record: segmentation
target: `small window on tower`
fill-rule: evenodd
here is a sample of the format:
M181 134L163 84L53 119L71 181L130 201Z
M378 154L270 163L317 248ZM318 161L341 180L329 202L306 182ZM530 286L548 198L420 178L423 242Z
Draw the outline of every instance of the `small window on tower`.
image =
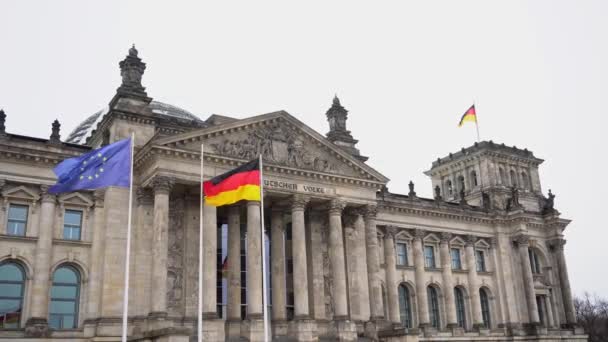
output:
M474 170L470 172L471 177L471 181L474 187L478 186L478 183L477 174L475 170Z

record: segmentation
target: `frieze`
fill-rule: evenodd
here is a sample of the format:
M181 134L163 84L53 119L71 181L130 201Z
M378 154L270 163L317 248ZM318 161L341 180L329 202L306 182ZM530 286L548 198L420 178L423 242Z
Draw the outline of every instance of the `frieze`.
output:
M279 122L274 122L267 125L258 126L246 133L246 136L228 138L216 143L211 143L214 152L220 155L233 157L246 160L253 159L261 154L265 160L273 164L330 173L336 173L338 169L335 163L323 157L316 152L312 152L307 148L305 136L293 128Z
M313 195L333 195L337 192L334 188L322 187L314 185L308 184L295 183L286 181L281 181L265 179L264 182L264 188L281 190L285 191L306 193Z

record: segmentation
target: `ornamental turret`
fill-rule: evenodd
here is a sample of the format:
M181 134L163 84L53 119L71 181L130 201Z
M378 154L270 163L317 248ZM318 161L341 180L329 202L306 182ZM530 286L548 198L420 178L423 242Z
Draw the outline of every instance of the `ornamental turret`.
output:
M121 71L122 82L120 87L117 90L117 95L132 97L149 102L152 100L148 98L145 89L141 82L146 66L138 56L138 52L134 44L129 50L128 55L119 64Z
M342 106L339 99L336 94L333 100L332 106L327 110L326 114L329 124L330 130L326 135L330 141L361 161L366 161L369 157L362 156L359 151L355 146L358 141L352 137L351 132L346 127L346 123L348 115L348 111Z

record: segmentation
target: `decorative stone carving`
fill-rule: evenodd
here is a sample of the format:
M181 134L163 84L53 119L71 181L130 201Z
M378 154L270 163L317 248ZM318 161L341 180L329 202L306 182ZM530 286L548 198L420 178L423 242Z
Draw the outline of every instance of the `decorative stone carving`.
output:
M436 185L434 191L435 194L434 199L437 201L442 201L441 191L439 185Z
M390 238L394 239L396 234L399 232L399 228L395 226L386 226L385 229L385 234L384 238L386 239Z
M335 173L338 171L336 165L329 160L305 148L307 142L305 136L297 130L279 122L275 122L271 124L259 126L247 133L246 137L227 139L217 143L212 143L211 147L219 154L248 160L252 159L261 154L265 160L271 163L292 167L331 173Z
M309 197L300 195L294 195L291 200L291 210L293 211L300 210L304 210L306 206L310 199Z
M365 219L375 219L377 215L377 206L373 205L366 205L364 209L364 215Z
M184 203L183 199L179 199L170 201L169 218L168 245L167 276L167 308L170 313L180 314L183 307L184 291L184 246L185 242L184 237L184 226L183 222L184 214Z
M530 242L530 237L527 235L522 234L515 237L514 242L520 247L529 246Z
M104 206L105 193L105 189L97 189L99 190L95 190L93 194L94 199L94 203L95 207L99 208Z
M509 211L519 209L521 208L521 204L519 202L519 191L514 185L511 189L511 196L507 201L506 210Z
M465 238L465 246L474 246L477 241L477 237L473 235L466 235Z
M149 205L153 204L153 196L152 192L150 188L146 188L139 187L136 191L137 200L140 206L141 205Z
M168 194L171 190L174 184L174 182L173 178L164 176L155 176L152 182L152 189L153 187L155 193L164 193Z
M414 183L410 180L409 184L408 185L409 189L408 196L410 198L415 198L416 196L416 192L414 191L414 187L415 187Z
M337 199L332 199L329 204L329 211L330 215L340 215L344 209L346 204L342 201Z
M41 185L40 188L40 194L41 202L48 202L55 203L56 201L57 196L48 192L49 188L49 186L45 185Z
M141 82L146 66L138 56L138 52L133 44L129 52L127 57L122 61L119 64L121 71L122 83L118 90L119 94L131 95L133 96L147 98L147 95Z
M442 232L440 235L440 242L444 244L447 244L451 240L453 235L450 233L446 232Z
M553 213L557 210L554 209L554 200L555 196L551 191L551 189L549 189L548 196L548 198L543 198L541 205L543 213L544 214L548 214Z
M56 118L52 124L52 133L50 137L50 142L53 143L60 143L60 126L61 126L58 120Z
M549 240L546 243L550 250L554 252L559 251L563 251L566 243L566 240L561 238L557 238Z
M426 235L426 231L421 229L414 229L413 236L415 241L416 240L423 240Z
M492 237L489 239L491 248L494 249L498 246L498 238L496 237Z
M5 135L6 131L5 125L6 117L4 110L0 109L0 136L1 136Z

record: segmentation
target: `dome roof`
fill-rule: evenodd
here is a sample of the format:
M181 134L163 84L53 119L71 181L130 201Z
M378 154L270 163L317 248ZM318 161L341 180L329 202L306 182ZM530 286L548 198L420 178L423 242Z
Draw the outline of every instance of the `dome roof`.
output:
M108 106L98 111L83 121L71 132L66 140L69 143L84 144L98 124L109 111L109 107ZM149 105L152 112L158 117L170 119L173 118L191 121L203 122L200 118L189 112L179 107L157 101L152 101Z

